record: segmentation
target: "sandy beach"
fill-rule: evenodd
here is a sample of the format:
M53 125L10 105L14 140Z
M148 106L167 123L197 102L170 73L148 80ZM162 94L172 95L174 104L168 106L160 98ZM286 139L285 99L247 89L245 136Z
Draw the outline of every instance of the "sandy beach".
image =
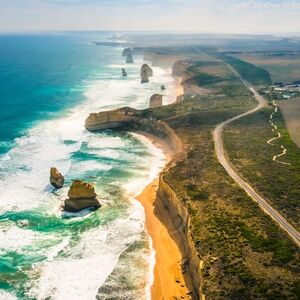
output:
M137 198L142 204L145 210L146 220L146 228L152 240L153 246L156 253L155 257L154 280L151 290L151 297L153 300L160 299L168 300L169 299L188 299L187 296L188 291L185 285L180 265L182 257L177 245L170 236L166 228L154 213L154 206L153 204L156 198L156 194L158 186L158 177L149 185L146 188Z
M160 220L159 218L168 219L166 212L161 211L159 217L154 212L156 196L159 182L159 178L156 178L153 182L146 187L142 193L136 198L143 205L145 212L145 224L147 231L151 238L153 247L155 254L154 279L153 284L151 287L151 300L158 300L181 299L191 299L187 294L188 292L181 270L182 255L177 245L170 235L167 229ZM141 131L136 133L146 136L151 142L162 150L165 155L166 160L166 164L172 159L175 154L165 141L151 134ZM182 79L180 78L176 78L176 96L184 95L183 87L181 83Z

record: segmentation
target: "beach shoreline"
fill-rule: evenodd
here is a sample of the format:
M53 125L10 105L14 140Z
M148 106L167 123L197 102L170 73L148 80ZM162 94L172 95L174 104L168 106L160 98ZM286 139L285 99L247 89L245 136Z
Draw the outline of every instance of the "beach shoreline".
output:
M159 179L160 173L145 188L141 194L136 197L136 200L142 204L145 212L145 227L151 241L152 249L155 253L155 259L151 277L153 280L150 290L151 300L174 299L174 297L182 299L189 299L188 294L189 291L186 285L181 268L183 257L178 246L170 234L167 228L160 220L163 216L165 223L168 219L167 211L160 211L160 217L155 212L155 202L159 185ZM167 142L155 135L144 131L136 131L135 133L145 137L155 146L161 150L165 156L165 164L163 170L165 169L169 162L173 159L176 154L172 148ZM176 97L181 96L183 93L182 78L174 78L176 85ZM169 222L170 227L172 227L172 222Z
M152 249L155 253L155 259L152 274L153 281L150 290L152 300L165 299L172 299L176 297L183 299L187 299L186 297L188 292L181 269L182 255L176 243L170 235L165 225L161 222L159 217L161 217L165 214L166 220L168 217L166 212L160 211L161 215L158 217L155 212L155 201L157 197L157 193L159 184L159 174L150 184L146 186L142 193L135 198L142 204L145 212L145 227L151 241ZM165 164L166 166L170 162L174 154L173 152L164 141L151 134L143 132L139 132L137 133L147 137L154 145L162 150L166 157Z

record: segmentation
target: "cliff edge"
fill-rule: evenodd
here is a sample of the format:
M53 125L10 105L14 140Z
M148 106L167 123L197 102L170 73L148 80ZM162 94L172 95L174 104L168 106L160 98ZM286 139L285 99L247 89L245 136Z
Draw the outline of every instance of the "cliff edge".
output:
M164 176L170 167L179 162L185 155L184 148L182 142L173 129L168 124L163 121L154 119L149 116L145 117L143 112L129 107L125 107L115 110L91 114L86 120L85 126L88 131L99 131L107 129L118 129L133 131L142 131L153 134L162 139L168 144L173 154L173 159L159 176L159 185L157 195L155 202L155 213L168 230L171 236L178 246L182 255L183 259L181 263L182 271L187 287L189 288L192 299L200 299L200 261L193 243L190 231L190 226L189 215L187 209L166 180ZM168 216L167 221L165 218L166 214Z

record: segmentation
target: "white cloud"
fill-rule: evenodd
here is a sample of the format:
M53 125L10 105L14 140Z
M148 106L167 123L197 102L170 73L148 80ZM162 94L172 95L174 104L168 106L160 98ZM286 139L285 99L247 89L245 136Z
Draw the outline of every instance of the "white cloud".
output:
M300 31L300 1L296 0L238 0L196 0L192 1L180 0L87 0L0 0L0 31L31 31L54 30L150 30L168 31L173 30L208 32L225 32L248 33L253 32L258 33Z

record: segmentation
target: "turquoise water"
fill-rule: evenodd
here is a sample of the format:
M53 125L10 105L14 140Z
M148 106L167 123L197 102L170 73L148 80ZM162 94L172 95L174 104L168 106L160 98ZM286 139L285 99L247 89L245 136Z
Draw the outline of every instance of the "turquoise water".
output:
M106 40L108 33L93 34L67 34L38 36L0 36L0 158L0 299L94 299L100 286L104 283L118 262L119 255L130 245L139 240L144 233L144 213L140 204L133 199L163 166L163 154L146 140L134 134L109 131L95 134L88 132L84 129L84 119L92 112L128 105L138 108L147 107L150 96L159 90L161 84L167 85L167 100L172 98L172 78L161 69L154 68L155 75L150 85L140 85L139 80L139 69L143 61L142 57L135 57L136 63L126 67L129 76L125 79L121 77L121 69L124 65L121 48L94 46L90 41ZM67 195L68 187L74 179L78 178L94 183L103 204L102 208L85 216L80 214L75 218L62 218L60 207ZM54 165L65 175L66 183L63 189L55 192L49 184L49 170ZM146 282L150 267L146 260L142 265ZM146 298L146 293L136 299Z

